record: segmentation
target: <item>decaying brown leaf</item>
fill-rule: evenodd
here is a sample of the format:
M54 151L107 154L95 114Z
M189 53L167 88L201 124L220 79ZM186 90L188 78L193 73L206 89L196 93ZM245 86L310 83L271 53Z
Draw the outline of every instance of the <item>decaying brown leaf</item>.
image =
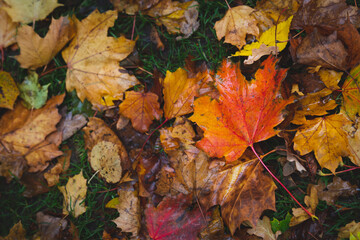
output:
M68 222L64 219L45 214L43 212L39 212L37 213L36 214L36 221L38 225L41 239L48 240L52 239L53 240L60 240L61 238L61 232L64 231L68 224Z
M54 139L50 139L50 134L58 132L56 126L62 117L58 112L57 106L61 104L65 95L63 94L54 97L47 101L46 105L40 109L34 110L27 110L20 102L15 106L14 110L5 113L0 120L0 125L5 127L0 129L0 141L7 150L16 154L20 154L24 156L30 168L29 171L40 171L45 169L48 165L48 161L63 154L57 149L62 140L54 142Z
M57 0L3 0L7 4L1 8L7 12L14 22L20 22L25 24L30 23L34 21L45 19L55 8L63 5L58 3L57 4Z
M44 173L44 178L45 178L47 182L49 187L54 186L59 182L59 175L64 172L69 168L70 164L71 153L72 151L66 146L65 146L61 148L63 149L64 153L65 154L57 158L57 163L48 171Z
M67 140L68 139L76 133L76 132L87 124L87 120L84 115L80 114L77 114L73 116L72 112L66 113L66 109L65 111L61 111L61 114L63 117L59 124L58 129L63 135L63 141Z
M0 94L1 92L0 99L0 108L4 108L11 109L12 111L15 102L20 92L16 84L13 79L9 73L4 71L0 71Z
M120 12L122 11L126 11L124 12L129 15L133 15L140 10L142 11L148 9L153 6L159 2L159 0L110 0L116 10Z
M127 190L119 190L118 193L119 203L116 207L119 213L119 217L112 221L117 225L118 229L119 227L124 232L130 232L134 235L132 236L137 236L140 228L140 202L137 195L135 191Z
M229 43L239 48L239 51L246 43L245 39L247 34L250 34L258 38L260 32L258 27L256 18L250 14L255 10L247 5L242 5L229 9L224 17L220 20L216 22L214 27L217 35L218 41L225 36L225 43Z
M10 17L8 15L5 10L4 10L0 8L0 49L3 48L5 48L15 43L16 41L16 29L18 25L19 24L14 23ZM1 8L1 4L0 6Z
M101 13L97 10L81 21L74 19L77 33L68 47L62 51L62 55L68 67L66 78L66 88L68 92L76 89L78 96L82 102L86 98L99 109L103 109L107 106L113 105L112 100L121 98L124 91L138 83L138 81L134 76L130 76L125 69L119 67L119 61L123 60L132 52L135 45L135 41L129 40L122 36L118 38L108 37L108 28L113 26L114 22L117 17L117 12L113 11L109 11Z
M85 200L87 189L86 182L87 182L83 175L82 170L80 173L70 178L69 177L68 183L64 186L60 186L58 187L59 191L63 194L64 198L63 205L63 214L68 215L68 214L72 214L75 218L82 214L86 211Z
M15 57L20 63L22 68L26 68L35 69L45 65L49 63L52 59L66 44L74 35L74 27L72 22L69 18L65 17L61 17L58 19L53 19L48 32L46 36L42 38L36 33L32 27L27 25L23 25L18 31L16 39L20 48L20 55Z
M130 165L127 152L125 148L114 132L108 127L104 121L98 118L90 118L88 124L83 130L85 133L84 137L85 139L85 147L89 152L89 160L94 171L99 171L100 175L105 178L106 182L114 183L119 182L122 174L123 170L128 169Z
M2 176L6 178L7 183L11 183L10 182L14 177L15 176L20 179L21 178L23 173L26 166L26 161L22 155L20 154L8 153L4 148L0 147L0 176Z

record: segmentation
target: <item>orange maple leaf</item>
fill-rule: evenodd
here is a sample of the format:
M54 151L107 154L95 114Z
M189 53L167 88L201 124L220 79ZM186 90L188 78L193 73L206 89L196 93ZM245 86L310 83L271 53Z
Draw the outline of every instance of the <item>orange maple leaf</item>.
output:
M215 77L220 96L218 101L205 97L198 98L194 103L194 114L190 119L198 124L204 132L204 137L201 141L197 142L197 146L213 157L220 157L224 156L228 162L234 161L241 156L248 146L252 146L253 143L265 140L275 135L277 131L273 128L283 120L282 110L294 100L291 99L283 100L279 92L281 83L286 74L286 69L276 69L275 65L277 61L274 57L269 57L262 65L255 75L256 80L249 83L241 73L239 66L225 60L222 64Z

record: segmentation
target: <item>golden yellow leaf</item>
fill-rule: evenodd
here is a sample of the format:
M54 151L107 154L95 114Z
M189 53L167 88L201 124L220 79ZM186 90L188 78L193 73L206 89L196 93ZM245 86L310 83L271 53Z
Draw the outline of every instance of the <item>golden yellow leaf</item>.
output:
M63 195L64 196L63 207L63 214L67 215L71 214L76 218L82 214L86 211L85 200L87 189L86 183L86 179L83 176L82 170L80 173L70 178L69 179L66 185L67 186L59 186L58 188Z
M4 71L0 71L0 108L7 108L12 110L15 102L20 92L16 84L13 79L9 73Z
M8 6L1 7L7 12L14 22L20 22L26 24L35 21L44 19L57 7L63 5L58 3L57 4L57 0L4 0Z
M135 45L135 41L129 40L122 36L118 38L108 37L108 28L113 26L117 15L117 11L108 11L100 14L97 9L86 18L81 21L75 19L75 24L77 29L77 33L67 49L63 50L62 55L67 64L68 68L66 80L66 88L68 92L76 89L78 96L82 102L86 98L95 106L100 109L104 109L104 105L114 105L111 101L103 103L103 99L119 99L123 96L123 92L127 89L139 83L135 77L129 75L125 69L119 67L119 62L125 58L132 52Z
M105 206L106 208L110 208L117 209L118 204L119 206L120 201L118 197L117 197L115 198L114 198L108 202Z
M63 94L54 97L47 101L45 106L36 110L28 110L19 102L15 107L13 111L9 111L4 114L0 120L0 125L5 127L0 128L0 141L4 147L10 151L17 152L24 156L27 162L30 167L29 171L35 171L44 170L48 165L48 161L63 154L58 148L62 140L56 142L50 139L51 133L57 133L57 129L56 126L62 117L58 112L57 106L61 104L65 95Z
M301 98L298 104L298 109L296 109L294 117L292 121L293 124L301 125L306 123L306 116L318 116L325 115L329 112L326 111L332 110L337 106L336 101L332 99L330 95L333 92L329 89L325 88L321 90L321 91L313 93L309 93L305 96Z
M343 103L342 108L346 113L349 117L350 119L354 121L357 114L359 115L360 111L360 88L359 84L360 74L360 63L359 65L353 68L350 72L350 74L346 79L342 87Z
M0 8L0 48L5 48L11 45L16 42L16 29L18 25L18 24L13 22L6 12L2 9Z
M284 21L290 16L295 14L300 6L297 0L263 0L261 1L257 1L255 9L261 12L262 12L275 23Z
M342 161L342 156L349 156L348 143L348 134L343 128L344 125L351 125L351 121L343 114L336 114L317 118L311 120L307 120L305 124L299 128L294 138L294 149L300 152L301 156L313 151L317 160L322 168L326 168L335 174L335 170Z
M338 230L339 231L338 236L339 239L350 238L351 235L355 236L359 236L360 234L360 222L357 222L353 221L347 224L343 227ZM356 239L355 237L354 239Z
M135 191L122 190L118 191L119 197L118 196L119 202L117 206L118 211L120 215L119 217L112 221L117 225L117 227L122 229L123 232L130 232L134 235L132 236L137 236L140 228L140 202L137 195Z
M333 91L336 90L340 89L340 87L338 85L339 81L340 81L343 74L342 72L335 72L337 71L321 68L318 73L319 76L322 81L326 86L328 88Z
M6 237L2 238L0 237L1 240L25 240L26 238L26 232L22 225L21 221L20 221L17 223L11 228L9 233Z
M250 56L245 63L247 64L251 64L255 61L259 59L263 56L272 53L280 52L286 48L287 42L291 23L293 16L290 16L287 20L280 23L276 26L273 26L262 34L261 35L258 41L244 46L244 48L240 51L236 52L233 56ZM264 45L268 48L264 48L263 44ZM275 33L276 30L276 35Z
M57 20L53 19L48 32L44 38L41 38L33 29L33 28L27 25L23 25L18 31L17 37L17 41L20 48L20 55L15 57L20 63L22 68L26 68L35 69L45 65L49 63L52 59L65 45L74 35L74 27L72 22L69 18L65 17L61 17Z
M255 17L250 14L255 10L247 5L242 5L229 9L224 17L220 20L216 22L214 26L218 40L225 37L225 43L229 43L239 48L239 51L246 43L245 39L247 34L251 34L258 38L259 33L259 29L257 25L257 21Z

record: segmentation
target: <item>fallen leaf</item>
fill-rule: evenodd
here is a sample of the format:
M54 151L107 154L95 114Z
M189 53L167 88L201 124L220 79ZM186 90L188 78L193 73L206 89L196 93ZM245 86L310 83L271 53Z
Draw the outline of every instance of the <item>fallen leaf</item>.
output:
M22 225L21 221L20 221L14 225L10 230L9 234L7 236L3 238L1 237L2 240L25 240L26 238L26 232Z
M345 0L312 0L308 1L303 1L300 7L294 17L292 25L292 28L298 29L303 28L308 29L315 26L328 27L333 28L331 27L343 24L350 18L350 20L356 27L360 27L360 17L358 13L358 8L354 6L348 6Z
M4 71L0 71L0 108L4 108L11 109L12 111L15 102L20 92L13 79L9 73Z
M300 64L308 65L316 67L316 66L320 65L325 68L334 69L341 69L339 70L347 69L347 58L348 54L342 42L338 39L338 35L336 31L331 34L327 36L323 35L319 32L317 28L314 28L314 30L302 40L299 46L296 51L296 62Z
M231 233L233 234L243 221L249 221L254 226L255 226L263 211L267 209L275 210L275 192L276 186L269 175L264 174L262 166L258 160L254 159L219 172L215 181L212 185L210 194L207 198L208 204L209 207L220 203L221 209L221 214Z
M200 87L199 81L201 83L204 79L201 78L201 74L193 78L189 78L187 71L179 67L175 72L166 71L166 76L163 83L163 91L165 104L164 107L164 114L167 119L169 119L187 114L193 111L192 105L194 101L194 97L198 95L198 91Z
M6 178L6 183L10 183L13 178L16 177L20 179L21 178L23 173L26 168L26 161L22 155L18 153L19 154L13 153L8 153L4 148L0 147L1 151L0 152L0 176L2 176Z
M118 229L119 227L124 232L131 232L133 235L133 237L137 236L139 232L140 228L140 202L137 195L135 191L121 190L118 191L118 195L119 202L117 206L116 207L119 213L119 217L112 221L117 225Z
M20 180L20 183L25 186L25 190L22 194L24 197L31 198L41 194L49 192L50 189L44 177L42 172L30 173L32 172L26 171L25 171L22 176Z
M352 239L356 240L359 239L360 231L360 222L357 222L353 221L347 224L343 227L338 230L339 231L338 235L338 239L349 238L352 240L350 235L357 236Z
M343 102L342 107L342 108L346 113L349 118L354 121L356 117L356 115L359 115L360 111L360 88L358 82L360 78L360 65L357 66L351 70L349 75L346 79L342 87Z
M225 239L225 233L223 221L221 217L220 211L219 207L216 207L212 209L211 214L211 220L206 227L205 229L204 227L200 233L200 239L202 240L221 239Z
M3 0L9 6L2 6L2 9L7 12L14 22L20 22L25 24L45 19L56 7L62 6L62 4L57 3L57 0Z
M259 41L249 44L245 45L241 51L236 52L233 56L248 56L250 57L243 62L246 64L251 64L261 58L262 56L271 54L271 53L275 54L280 52L285 49L287 44L290 25L292 20L292 16L285 21L281 22L277 25L272 27L260 35Z
M222 19L216 22L214 27L218 40L219 40L225 37L225 43L229 43L235 46L240 50L246 43L245 39L247 34L251 34L257 38L260 32L258 27L256 18L250 14L255 10L250 7L245 5L241 5L233 8L230 8Z
M135 77L129 75L125 69L119 67L119 62L125 58L132 52L135 45L135 41L129 40L122 36L118 38L108 37L108 28L113 26L114 22L117 17L117 12L113 11L108 11L104 13L100 13L97 9L82 21L74 19L77 32L74 38L66 49L62 51L62 55L68 67L66 78L66 88L69 92L76 89L78 97L82 102L86 98L95 106L100 109L113 105L111 99L120 99L125 90L139 83Z
M310 184L308 187L308 195L305 196L304 201L304 202L308 208L306 209L311 213L315 215L315 213L316 209L319 202L318 195L318 191L316 187L314 185ZM293 208L292 211L293 212L293 216L290 221L289 226L291 227L301 223L305 221L311 217L301 208Z
M348 68L352 68L359 64L360 62L360 35L355 26L348 21L346 21L346 23L342 25L337 29L338 37L344 44L347 48L348 56L347 60L348 66Z
M340 81L343 74L342 72L337 72L333 70L325 69L321 68L318 73L322 82L326 85L326 87L333 91L340 89L340 88L338 85L339 81Z
M36 222L37 222L41 238L41 239L48 240L52 239L53 240L58 240L62 239L61 236L62 231L64 231L68 224L66 220L61 218L45 214L42 212L37 212L36 215Z
M323 181L319 181L318 185L314 185L317 189L319 201L320 200L326 201L328 205L332 205L336 203L334 202L340 197L347 197L355 195L357 192L357 187L356 185L352 185L351 183L347 181L343 181L340 177L335 176L332 183L325 185Z
M14 110L5 113L0 120L0 125L5 127L0 129L0 141L9 152L16 152L24 156L27 162L30 167L29 171L37 171L44 170L48 165L48 161L63 154L62 151L57 150L60 143L55 144L46 139L52 133L57 131L56 125L60 120L61 116L58 112L57 106L61 104L65 96L64 94L50 98L44 107L36 110L28 110L20 103L16 104Z
M175 197L165 197L156 208L148 204L145 210L146 226L150 237L155 240L165 239L167 240L184 239L193 240L197 239L197 236L201 229L207 224L206 219L204 219L199 208L189 208L191 205L191 195L187 196L180 194Z
M299 100L297 109L296 109L294 117L291 122L294 124L301 125L306 123L306 116L321 116L329 113L326 111L332 110L338 106L334 100L330 96L332 92L329 88L325 88L320 91L313 93L309 93Z
M287 1L279 0L261 0L263 1L258 1L257 0L255 9L258 11L264 12L267 17L271 19L275 23L284 21L296 13L300 5L299 4L296 0L285 0Z
M45 178L47 182L49 187L55 186L59 181L59 175L64 172L69 168L70 164L70 160L72 151L65 145L62 149L64 151L64 155L61 156L57 158L57 163L48 171L44 173L44 178Z
M317 118L311 120L307 120L305 124L299 128L294 138L294 149L300 152L301 156L313 151L318 162L322 168L327 168L333 173L334 173L339 164L342 163L342 157L349 156L351 153L348 146L348 134L343 128L344 125L351 125L351 122L342 114L336 114Z
M157 4L143 13L155 18L156 25L164 25L167 29L169 33L176 34L180 33L186 35L181 38L187 38L201 25L198 21L198 2L196 1L181 2L168 0L160 0Z
M248 230L247 229L247 233L258 236L263 238L263 240L276 240L277 238L281 233L282 232L278 231L274 234L271 227L270 220L267 216L265 216L260 220L258 221L256 226Z
M13 22L12 20L4 10L3 10L0 5L0 49L5 48L15 43L16 41L16 31L18 24Z
M85 133L84 137L85 141L85 147L89 152L89 161L94 171L99 171L100 175L105 178L106 182L115 183L119 182L123 171L130 168L131 164L129 161L127 151L122 143L113 131L108 127L104 121L98 118L89 118L89 121L87 125L83 130Z
M38 74L34 71L33 71L29 73L29 74L19 86L20 93L20 97L24 100L24 105L29 109L38 109L45 105L48 95L48 88L50 85L50 83L46 85L42 86L39 84L38 79Z
M113 4L114 8L115 9L120 12L125 11L125 13L129 15L133 15L140 10L142 11L150 8L155 5L160 1L158 0L111 0L109 1Z
M149 127L152 123L153 119L159 120L162 115L162 110L160 109L160 105L158 101L158 96L155 94L150 92L146 93L142 92L129 91L125 93L125 99L119 106L119 112L126 117L131 119L132 125L137 131L141 132L145 132L149 131Z
M194 103L194 115L188 119L197 123L200 128L204 131L204 138L195 145L213 157L221 157L225 156L227 162L235 161L243 154L247 147L256 142L263 141L273 136L278 132L273 128L283 120L282 111L288 104L292 102L292 99L283 100L279 93L281 82L286 74L286 69L275 69L276 60L274 57L270 57L263 62L262 66L255 74L255 81L249 83L241 73L239 66L225 60L215 76L217 87L220 93L220 97L218 101L205 97L198 98Z
M64 198L63 205L63 214L67 215L71 214L76 218L82 214L86 211L85 200L87 189L86 182L87 182L83 175L82 170L80 173L70 178L69 177L68 183L64 186L60 186L58 187L59 191L63 194Z
M161 39L157 30L156 27L152 26L151 28L150 37L151 43L152 41L155 45L156 44L157 49L162 50L160 51L164 51L165 47L162 41L161 40Z
M34 30L31 26L25 25L19 28L16 39L18 44L20 48L20 55L15 57L18 62L20 63L22 68L36 69L49 63L55 56L66 44L74 35L74 27L72 22L69 18L65 17L61 17L58 19L53 18L49 28L49 30L44 38L41 38Z
M58 130L63 133L63 142L71 137L79 130L87 124L87 120L84 115L80 114L77 114L73 116L72 112L67 113L67 115L64 111L64 113L62 113L63 118L59 124Z

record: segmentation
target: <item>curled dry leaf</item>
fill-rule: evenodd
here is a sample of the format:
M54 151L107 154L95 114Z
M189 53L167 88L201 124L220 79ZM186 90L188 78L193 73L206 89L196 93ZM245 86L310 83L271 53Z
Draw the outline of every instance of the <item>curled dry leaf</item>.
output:
M49 30L44 38L42 38L36 33L32 27L27 25L23 25L18 31L16 39L20 48L20 55L15 57L20 63L22 68L26 68L35 69L45 65L49 63L55 56L66 44L74 35L74 30L73 22L67 17L61 17L58 19L53 18L49 28Z
M108 127L104 121L98 118L90 118L88 124L83 130L85 133L84 137L85 139L85 147L89 152L89 161L94 171L99 171L100 175L105 178L106 182L115 183L119 182L122 174L122 171L129 168L130 164L127 152L125 148L114 132Z
M210 195L206 199L208 202L207 206L209 207L218 204L221 206L222 217L232 233L233 234L243 221L248 221L255 227L263 211L267 209L275 210L275 192L276 186L272 180L271 177L263 173L263 167L257 159L254 159L237 165L218 173L215 181L212 185Z
M139 83L135 77L129 75L125 69L119 67L119 61L123 60L132 52L135 45L135 41L129 40L122 36L118 38L108 37L108 28L112 27L117 16L117 12L113 11L109 11L102 13L97 10L81 21L74 19L77 32L74 38L66 49L62 51L62 55L68 67L66 78L66 88L69 92L75 89L80 100L88 99L92 104L101 109L113 105L112 100L121 98L125 90Z
M217 72L215 79L220 95L219 100L212 100L207 96L196 99L194 106L194 115L188 119L197 123L204 132L204 138L195 145L213 157L225 157L228 162L235 161L243 154L247 147L256 142L263 141L273 136L278 132L273 128L283 120L283 116L282 112L287 105L292 102L292 99L283 100L279 92L282 79L286 76L286 69L275 69L276 60L274 57L270 57L264 61L261 68L256 72L254 81L248 82L241 73L239 66L225 60Z
M18 24L13 22L12 20L8 15L5 10L2 9L0 4L0 49L3 48L5 48L15 43L16 41L16 29L18 25Z
M9 73L4 71L0 71L0 93L1 91L0 100L0 108L4 108L11 109L12 111L15 102L20 92L16 84L13 79Z
M119 112L126 117L131 119L132 125L137 131L142 132L147 132L149 129L149 127L152 123L153 119L159 120L162 115L162 110L160 109L160 105L158 101L158 96L155 94L150 92L146 93L142 92L129 91L125 93L125 99L119 106Z
M201 229L206 226L207 222L203 217L199 208L196 207L190 208L191 204L191 195L186 196L182 194L179 194L175 197L165 197L156 208L148 204L145 211L146 225L150 237L155 240L165 239L169 240L184 239L193 240L197 239L197 236Z
M1 8L7 12L14 22L20 22L24 24L30 23L35 21L44 19L57 7L62 6L62 4L57 3L57 0L3 0L8 5Z
M63 205L63 214L67 215L71 214L76 218L80 215L84 213L86 211L85 200L87 189L86 183L86 179L83 176L82 170L80 173L70 178L69 177L68 183L64 186L60 186L58 187L59 191L63 194L64 198Z
M354 67L360 63L360 35L356 27L348 21L346 21L346 23L342 25L339 26L337 30L338 36L347 48L348 56L347 61L349 69L350 68Z
M84 115L80 114L72 115L72 112L66 113L68 114L62 112L62 115L63 117L60 123L58 128L61 133L62 131L63 137L63 141L67 140L68 139L72 136L80 129L86 125L87 121L87 120Z
M63 154L63 153L57 149L61 142L54 143L49 139L46 138L52 133L57 131L56 125L60 121L61 116L58 112L57 106L61 104L65 96L64 94L50 98L44 107L36 110L27 110L20 102L15 106L14 110L5 113L0 120L0 125L5 127L0 129L0 141L8 151L23 155L30 167L30 171L35 171L44 170L48 165L48 161Z
M135 191L119 190L118 195L119 202L116 207L119 213L119 217L112 221L118 226L116 227L120 228L124 232L132 232L133 236L137 236L139 232L140 226L141 215L140 210L140 202L137 195Z
M219 40L225 37L225 43L229 43L235 46L240 50L246 43L245 39L247 34L250 34L258 38L260 32L258 27L256 18L250 14L255 10L250 7L245 5L241 5L233 8L228 9L226 15L220 20L216 22L214 27L218 40Z

